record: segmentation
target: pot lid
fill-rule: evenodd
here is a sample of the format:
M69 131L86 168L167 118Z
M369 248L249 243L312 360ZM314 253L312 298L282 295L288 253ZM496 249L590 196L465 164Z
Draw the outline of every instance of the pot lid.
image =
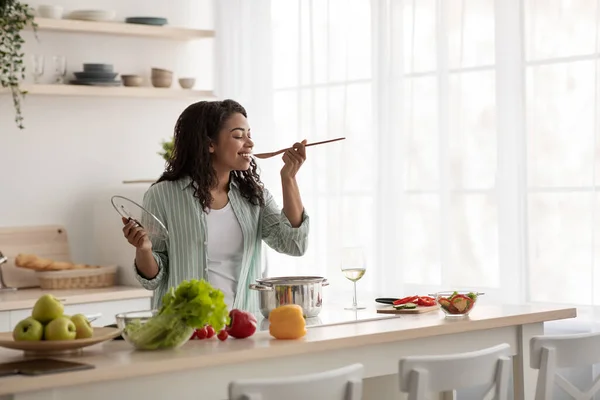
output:
M282 277L272 277L255 279L257 283L265 285L273 284L284 285L293 285L313 283L321 283L326 280L326 278L317 276L286 276Z

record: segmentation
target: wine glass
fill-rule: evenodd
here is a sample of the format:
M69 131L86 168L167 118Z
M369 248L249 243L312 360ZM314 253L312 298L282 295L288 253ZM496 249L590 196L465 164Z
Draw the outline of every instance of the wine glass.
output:
M45 63L44 56L39 54L35 54L30 58L32 58L33 66L33 71L32 75L34 76L34 83L37 84L40 82L40 78L44 73L44 65Z
M64 78L66 74L66 59L64 56L58 55L53 57L55 77L56 77L55 82L55 83L60 84L64 83Z
M356 282L363 277L366 271L366 260L363 248L361 247L344 247L341 251L341 270L346 278L353 282L354 286L354 293L352 305L344 308L347 310L356 310L365 309L365 307L357 305L357 299Z

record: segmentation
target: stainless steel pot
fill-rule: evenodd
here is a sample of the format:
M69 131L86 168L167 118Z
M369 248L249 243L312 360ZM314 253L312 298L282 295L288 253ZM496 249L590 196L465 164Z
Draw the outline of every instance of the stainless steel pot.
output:
M265 318L268 318L271 311L279 306L289 304L296 304L302 307L306 318L316 317L322 309L322 287L329 285L328 281L324 277L310 276L291 276L289 277L277 277L256 279L256 284L249 284L250 289L259 291L260 307L260 311Z

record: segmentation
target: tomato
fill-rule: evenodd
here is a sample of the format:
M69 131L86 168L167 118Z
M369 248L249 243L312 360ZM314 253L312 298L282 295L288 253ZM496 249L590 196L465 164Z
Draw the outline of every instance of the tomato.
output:
M201 340L206 338L207 336L207 331L206 327L204 327L200 329L196 329L196 339L200 339Z
M206 328L207 334L206 338L208 339L212 338L215 334L216 333L214 328L212 326L208 325L207 324Z
M219 340L224 341L229 337L227 330L224 329L220 331L217 336Z

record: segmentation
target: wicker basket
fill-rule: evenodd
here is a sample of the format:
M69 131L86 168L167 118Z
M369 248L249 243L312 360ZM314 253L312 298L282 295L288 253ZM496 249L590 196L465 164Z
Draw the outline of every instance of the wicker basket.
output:
M96 288L115 286L117 266L107 266L107 267L73 270L35 272L39 280L41 289L49 290L64 289L73 289Z

